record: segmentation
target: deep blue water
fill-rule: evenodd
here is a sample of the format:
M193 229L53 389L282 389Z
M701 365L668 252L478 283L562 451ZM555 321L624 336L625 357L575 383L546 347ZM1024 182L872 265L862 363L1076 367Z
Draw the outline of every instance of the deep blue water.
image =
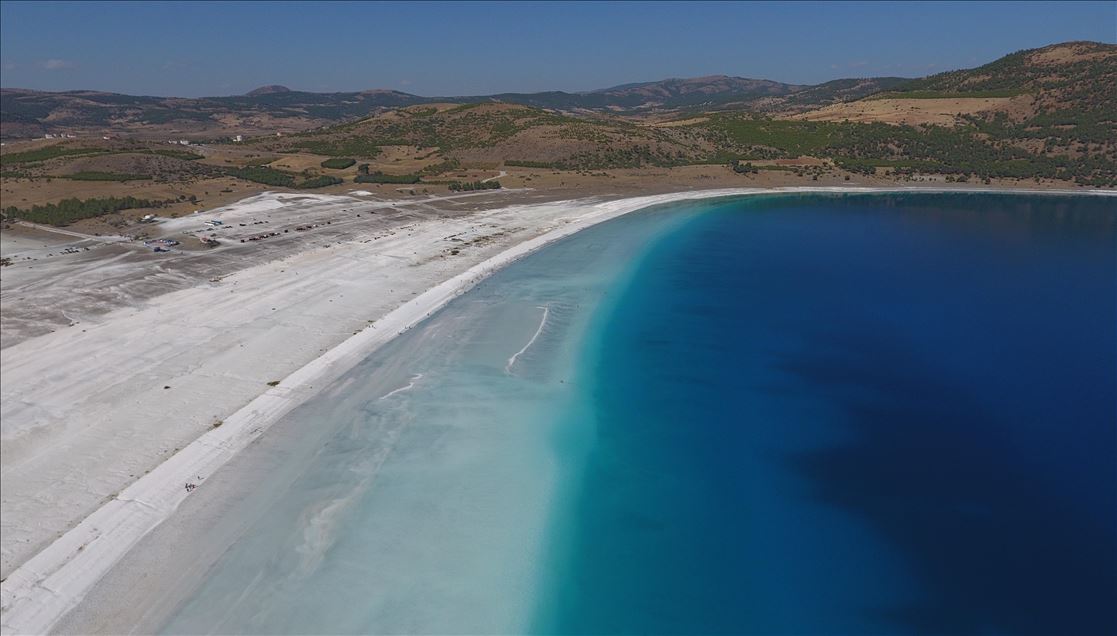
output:
M181 578L183 593L152 621L165 633L344 634L1117 634L1117 201L1114 197L950 194L756 196L655 207L589 228L512 264L372 355L295 410L204 484L186 505L208 549L192 551L173 528L163 540L201 560L180 572L150 556L141 582Z
M582 476L569 482L551 532L535 630L553 633L824 634L883 633L988 634L1117 634L1117 211L1113 198L906 194L861 196L757 197L714 204L653 245L586 346L579 380L592 394L592 438ZM585 423L587 408L568 415Z

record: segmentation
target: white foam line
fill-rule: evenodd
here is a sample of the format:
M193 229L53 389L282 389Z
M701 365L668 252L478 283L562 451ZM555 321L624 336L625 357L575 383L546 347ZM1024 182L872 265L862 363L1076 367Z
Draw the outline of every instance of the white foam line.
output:
M536 331L525 345L508 359L506 366L505 371L510 374L513 366L519 356L528 350L536 340L542 332L545 326L549 313L549 309L546 305L538 308L543 310L540 323Z
M4 634L44 634L81 601L91 588L138 542L172 514L188 495L185 485L207 478L294 408L331 383L397 335L408 330L500 268L548 244L596 224L649 206L686 200L757 194L804 193L947 192L1003 192L1008 193L1117 195L1117 191L1066 191L916 188L799 188L774 189L738 188L675 193L608 201L588 206L587 213L555 229L522 242L427 290L389 313L373 324L304 366L227 418L222 426L207 432L132 484L25 563L0 584L0 631Z
M395 395L409 390L414 387L417 381L423 377L423 374L417 373L412 376L408 384L393 390L379 398L379 400L383 400Z

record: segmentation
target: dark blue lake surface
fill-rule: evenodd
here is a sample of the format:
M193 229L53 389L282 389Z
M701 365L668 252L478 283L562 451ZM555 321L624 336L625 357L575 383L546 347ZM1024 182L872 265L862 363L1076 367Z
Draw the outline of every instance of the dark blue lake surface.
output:
M759 633L1113 634L1117 628L1117 198L954 194L897 195L755 197L716 203L655 243L587 342L579 377L593 404L570 416L594 420L584 474L567 485L548 545L535 629L553 633Z
M510 265L370 356L295 410L202 486L226 496L187 502L205 522L204 549L190 551L174 529L162 540L200 560L183 571L157 572L162 556L143 559L143 581L178 580L182 590L153 622L162 633L341 634L1115 634L1117 585L1117 198L1113 197L902 193L898 194L753 196L662 205L588 228Z

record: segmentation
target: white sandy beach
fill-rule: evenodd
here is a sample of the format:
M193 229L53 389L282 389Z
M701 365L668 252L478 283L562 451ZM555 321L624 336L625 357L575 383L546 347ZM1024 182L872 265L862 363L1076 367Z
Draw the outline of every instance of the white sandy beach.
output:
M652 205L681 200L777 191L748 188L678 193L608 201L599 199L497 207L450 218L426 218L359 231L341 243L319 241L205 284L188 286L83 321L77 326L25 339L0 351L0 370L4 379L0 395L2 455L0 509L2 572L0 619L4 633L48 633L138 541L169 517L191 493L186 484L200 484L286 413L382 346L494 271L544 245L592 225ZM218 211L168 223L183 227L210 218L241 219L283 207L282 195L262 195ZM355 191L351 197L319 196L306 203L349 212L387 207ZM881 191L850 188L791 188L795 191ZM81 272L93 286L98 272L94 269ZM143 264L117 263L124 273Z

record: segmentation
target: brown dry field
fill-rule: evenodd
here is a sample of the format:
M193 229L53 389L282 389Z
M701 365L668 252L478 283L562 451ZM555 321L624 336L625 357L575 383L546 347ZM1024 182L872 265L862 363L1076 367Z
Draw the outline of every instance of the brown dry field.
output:
M341 170L322 168L321 163L329 157L307 153L294 153L272 154L278 158L268 165L274 168L297 172L308 170L312 172L345 178L357 176L357 165L368 162L371 170L379 170L389 174L412 174L430 165L439 163L442 159L432 156L438 153L431 149L420 149L414 146L393 146L381 146L381 153L375 158L365 158L355 155L350 157L358 162L352 166Z
M260 192L271 190L290 191L294 190L227 177L205 177L124 181L88 181L38 177L0 179L0 208L11 206L23 208L57 202L69 198L81 199L130 196L155 200L177 199L194 195L197 203L181 202L157 209L159 214L172 217L189 214L198 209L209 209L228 204ZM180 149L204 155L203 159L189 162L142 154L120 154L52 159L43 164L49 175L63 175L81 171L129 172L126 162L136 158L151 162L176 161L187 167L191 165L227 167L262 163L271 158L270 167L298 172L306 170L316 174L328 174L346 179L344 184L310 191L339 194L355 189L374 191L385 197L406 196L411 187L398 194L395 186L352 183L357 171L356 165L342 170L325 169L319 164L328 157L306 153L280 154L234 144L177 146L154 144L147 147ZM368 161L373 169L392 174L412 173L441 160L432 157L430 148L422 151L410 146L386 146L381 157ZM143 216L150 210L136 209L74 223L73 228L83 232L118 233L121 226ZM61 143L56 138L4 144L3 153L32 150ZM497 173L487 171L463 171L458 179L467 180L484 179ZM448 192L445 185L422 184L415 191ZM83 146L113 147L114 141L81 140Z
M914 125L927 124L950 126L957 124L957 116L993 111L1003 111L1016 118L1030 111L1032 103L1030 95L1008 98L882 99L864 100L832 105L816 110L789 116L792 120L818 121L882 122L892 124Z
M200 180L192 183L160 183L148 181L111 182L91 181L47 180L3 179L0 183L0 207L16 206L22 208L56 202L66 198L80 199L131 196L156 200L176 199L180 196L195 195L199 200L195 203L185 201L154 210L136 209L74 223L70 227L76 231L105 234L121 233L122 229L149 212L172 217L190 214L195 210L219 207L267 190L268 186L226 178Z
M942 177L928 176L902 180L880 174L869 176L845 173L826 160L810 157L752 162L762 170L756 175L740 175L724 165L695 165L672 168L619 169L582 172L520 167L502 168L508 173L499 179L505 190L529 189L533 198L561 199L597 195L621 196L682 190L730 187L831 186L871 186L946 183ZM66 198L134 197L161 200L195 196L197 203L185 201L157 209L159 215L173 217L222 206L264 191L296 191L227 177L172 175L168 178L119 182L73 180L58 178L0 178L0 207L14 206L22 208L56 202ZM413 185L354 183L357 165L341 170L323 169L320 164L327 157L306 153L275 153L236 143L173 148L203 154L205 158L191 162L173 159L187 169L192 165L227 167L269 162L270 167L297 172L334 175L345 179L343 184L304 192L336 195L362 189L382 198L408 198L449 193L447 181L474 181L498 176L507 148L473 150L462 158L477 167L449 171ZM443 160L433 149L410 146L385 146L377 159L357 161L370 164L371 170L394 174L410 174ZM168 158L133 153L49 160L43 167L50 175L65 174L81 169L127 172L128 161L167 162ZM969 100L880 100L859 103L861 107L872 107L876 111L865 116L878 119L902 102L925 107L920 117L935 109L958 110L958 101L974 102L971 107L999 106L1010 99L983 99ZM71 228L82 232L106 234L129 233L128 229L149 210L136 209L78 222ZM58 144L60 140L37 140L5 144L4 154ZM1066 183L994 181L1004 187L1073 187ZM557 143L546 137L546 131L533 129L532 141L543 146ZM118 148L118 141L82 140L82 144ZM584 143L578 140L562 140L573 145ZM148 148L172 148L166 144ZM523 138L512 143L527 143Z
M186 148L205 157L197 162L201 163L225 167L250 165L263 163L266 159L274 160L282 157L277 153L268 152L247 145L231 144L224 144L218 145L209 144L202 146L191 146Z
M925 176L903 179L885 175L883 169L875 175L848 174L817 160L805 159L794 165L825 168L815 181L809 173L799 176L788 170L762 170L756 175L741 175L722 165L697 165L669 168L623 169L587 173L519 168L506 169L507 175L500 177L510 204L522 199L536 202L571 199L592 196L617 197L730 187L859 187L924 186L1056 189L1075 188L1071 183L1047 180L993 180L987 186L976 180L966 184L947 183L943 176ZM228 188L230 179L215 179L192 184L188 189L176 184L75 182L64 182L70 185L79 184L83 190L75 191L72 187L62 191L45 187L60 183L3 183L4 204L8 206L9 192L17 186L19 194L36 198L41 202L72 196L84 197L133 195L157 198L186 193L198 193L198 204L180 203L153 211L162 216L183 216L197 209L213 209L264 191L312 192L318 194L345 194L355 190L364 190L382 199L418 199L450 193L446 185L429 183L401 186L397 184L356 184L348 180L340 185L308 191L237 182L237 187ZM150 210L136 209L74 223L66 229L87 233L131 235L145 227L137 221ZM442 177L473 181L498 176L496 170L461 170ZM764 164L788 166L791 159L778 164L774 161ZM23 231L5 223L5 231Z

